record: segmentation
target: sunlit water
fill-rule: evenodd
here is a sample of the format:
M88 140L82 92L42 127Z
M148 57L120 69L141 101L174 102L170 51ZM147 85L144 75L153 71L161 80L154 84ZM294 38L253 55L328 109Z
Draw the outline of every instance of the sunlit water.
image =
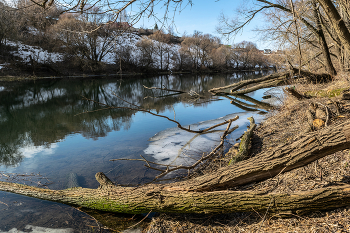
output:
M69 187L69 180L72 173L76 175L79 186L89 188L97 188L98 184L93 176L98 172L104 172L110 179L118 184L134 185L151 181L160 172L145 168L144 163L136 161L109 161L122 158L141 159L141 155L148 160L159 163L178 165L190 165L204 153L209 152L219 143L220 137L226 125L220 127L217 133L200 135L186 132L177 128L176 124L164 118L157 117L145 112L130 110L137 105L143 109L169 117L192 129L203 129L239 115L240 119L233 123L240 126L228 139L229 144L235 143L235 139L240 136L249 124L247 117L252 116L259 122L265 118L263 114L268 108L267 104L258 105L254 100L261 101L266 90L261 90L250 94L244 99L234 97L214 96L207 92L210 88L222 86L245 79L260 77L262 73L239 73L228 75L210 75L196 76L190 75L149 77L114 79L93 79L85 80L49 79L18 83L0 84L0 180L27 184L35 186L45 186L52 189L63 189ZM0 232L6 232L14 228L23 230L34 222L36 227L45 227L49 226L33 220L33 216L39 216L47 212L51 202L45 202L40 208L40 201L24 198L17 195L0 192L0 206L10 214L19 212L18 207L11 209L12 201L18 199L18 203L28 203L37 202L35 212L24 212L32 216L27 222L19 224L16 217L10 218L0 215ZM183 94L169 91L145 89L144 85L148 87L162 87L188 92ZM76 230L82 228L62 221L61 225L56 223L55 228L68 228ZM106 109L106 105L125 108L120 109ZM80 222L76 217L74 223ZM68 208L64 204L62 208Z

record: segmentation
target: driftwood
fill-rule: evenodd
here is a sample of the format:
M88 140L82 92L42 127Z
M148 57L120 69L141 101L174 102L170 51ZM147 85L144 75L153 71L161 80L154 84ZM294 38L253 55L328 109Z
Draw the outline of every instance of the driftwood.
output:
M286 77L280 77L282 78L277 78L273 80L269 81L261 82L260 84L240 90L236 90L232 89L231 92L231 94L236 95L242 94L246 94L263 88L275 87L286 83L287 79Z
M217 88L210 89L209 92L213 93L214 94L219 93L223 90L231 88L231 90L235 91L240 89L251 84L260 83L262 82L274 80L278 78L286 78L289 76L290 72L288 71L289 72L276 73L265 76L260 78L248 80L244 80L237 83Z
M240 95L233 95L234 97L242 99L250 102L254 104L253 106L256 108L267 110L270 110L274 107L270 104L265 102L259 101L255 99L243 94L238 94Z
M305 70L300 70L292 67L289 71L285 72L276 73L262 77L257 79L249 80L245 80L229 85L209 90L212 94L219 95L223 93L228 95L223 90L231 88L231 94L236 95L249 93L255 91L259 89L273 87L281 85L286 83L286 81L295 81L294 75L298 74L297 78L304 81L314 83L324 83L333 80L332 76L328 74L317 74L309 72ZM253 86L249 86L253 84L257 84ZM289 77L294 77L290 79Z
M247 107L249 104L236 100L238 99L233 99L229 102L233 105L234 105L239 108L243 110L248 112L251 111L259 111L259 109L255 108L254 107L256 106L248 107ZM266 113L268 112L263 112Z
M107 177L100 173L95 176L101 185L100 189L92 189L76 188L57 191L4 182L0 182L0 190L12 192L29 196L102 210L126 213L146 213L150 211L159 212L204 213L216 213L242 211L258 211L269 210L269 212L276 212L293 210L297 213L346 206L350 205L350 185L343 185L332 187L328 187L311 191L291 194L269 194L233 191L227 190L227 188L260 181L308 164L325 156L350 147L350 119L340 124L328 126L318 131L309 133L291 144L280 146L259 154L252 158L219 169L215 172L188 180L169 184L151 184L139 187L114 187Z

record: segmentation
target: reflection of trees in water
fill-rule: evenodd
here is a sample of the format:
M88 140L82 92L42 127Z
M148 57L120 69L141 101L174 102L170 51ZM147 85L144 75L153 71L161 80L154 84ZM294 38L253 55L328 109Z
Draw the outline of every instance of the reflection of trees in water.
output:
M248 76L244 73L231 75L209 75L195 76L191 75L171 76L164 76L142 79L136 79L108 80L104 79L94 80L69 80L59 79L20 83L11 83L5 86L5 90L0 92L0 146L0 164L7 165L14 165L20 162L23 157L19 151L21 147L28 145L28 139L22 138L21 135L28 135L31 145L38 146L46 145L48 147L53 143L63 139L69 134L80 133L85 137L95 139L106 136L109 132L123 129L129 129L134 111L126 109L112 109L100 111L95 111L103 107L94 102L83 100L82 96L95 101L116 106L128 106L121 99L117 98L114 94L129 102L159 113L172 108L173 104L183 101L189 101L182 95L175 95L164 98L145 98L146 96L153 97L168 95L169 91L144 89L143 85L150 87L164 87L175 90L192 91L201 94L203 102L211 98L211 94L205 91L213 87L227 85ZM91 112L87 114L79 114L87 111Z

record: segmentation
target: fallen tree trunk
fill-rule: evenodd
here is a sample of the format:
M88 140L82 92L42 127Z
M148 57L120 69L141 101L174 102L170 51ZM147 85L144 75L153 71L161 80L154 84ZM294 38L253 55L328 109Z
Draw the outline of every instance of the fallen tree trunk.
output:
M4 182L0 182L0 190L7 191L48 200L56 201L95 209L125 213L140 213L152 211L159 212L204 213L214 213L259 210L268 210L274 212L289 210L308 211L332 208L349 205L350 199L350 185L323 188L312 191L293 194L261 194L246 192L229 191L224 189L253 182L260 181L308 164L327 155L350 147L350 119L340 124L330 126L315 132L310 133L291 144L281 146L259 154L254 157L220 169L215 172L192 179L171 184L151 184L139 187L114 187L107 177L99 172L96 177L101 185L100 189L92 189L76 188L57 191Z
M304 166L325 156L336 152L342 150L350 148L350 119L338 125L332 125L314 132L311 132L291 144L282 145L260 153L254 157L217 170L216 172L198 177L194 179L187 181L185 186L174 183L179 188L186 190L201 191L217 189L224 189L228 187L234 187L264 180L275 176L280 173L285 172Z
M300 74L302 76L297 78L307 82L316 83L322 83L331 81L334 78L328 74L317 74L313 73L303 70L292 68L290 71L278 73L271 74L260 78L249 80L245 80L229 85L217 88L210 89L209 92L216 95L225 94L229 94L221 91L226 89L231 88L230 92L234 95L244 94L252 92L259 89L277 86L282 84L289 79L288 78L296 74ZM257 85L243 89L242 88L252 84L257 84ZM290 80L295 81L295 78Z
M278 73L274 73L260 78L248 80L244 80L237 83L217 88L210 89L209 92L214 93L214 94L223 90L230 88L234 91L251 84L258 83L266 81L270 81L279 78L286 78L289 76L290 72L288 71L286 72Z
M238 90L232 89L231 92L232 95L240 95L249 93L263 88L275 87L285 83L287 80L288 79L281 77L283 78L279 78L269 81L262 82L259 84L242 90Z
M135 214L151 212L186 213L224 213L237 212L268 211L271 213L280 213L288 212L299 214L317 210L323 210L350 205L350 185L342 185L303 192L291 194L268 194L243 191L228 191L192 192L167 190L165 185L149 185L137 188L127 187L115 187L109 184L103 173L98 173L96 176L101 185L99 189L76 188L61 190L51 190L12 183L0 182L0 189L2 190L42 199L64 203L75 206L78 206L105 211Z
M234 96L241 99L248 101L254 104L255 105L251 106L251 107L255 106L253 107L266 110L270 110L274 107L270 104L265 102L259 101L255 99L248 96L241 94L243 95L232 95ZM231 100L233 99L231 98L230 98Z

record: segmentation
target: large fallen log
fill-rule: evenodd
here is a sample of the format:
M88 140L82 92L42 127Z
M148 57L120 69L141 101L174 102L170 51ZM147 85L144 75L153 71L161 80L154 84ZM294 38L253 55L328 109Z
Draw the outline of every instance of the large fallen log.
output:
M323 188L313 191L291 194L263 194L247 192L228 191L226 188L263 180L305 165L325 156L350 147L350 120L337 125L332 125L318 131L310 133L291 144L283 145L261 153L254 157L220 169L215 172L185 181L168 184L151 184L139 187L116 187L101 173L96 174L96 178L101 185L100 189L92 189L76 188L57 191L4 182L0 182L0 190L12 192L29 196L102 210L126 213L140 213L152 211L159 212L206 213L216 213L240 211L257 211L268 210L272 212L291 210L306 212L318 209L318 210L350 205L350 185Z
M186 190L192 190L199 191L224 189L228 187L234 187L264 180L275 176L280 173L286 172L306 165L323 157L341 150L350 148L350 119L340 124L328 126L317 131L306 134L298 140L290 144L282 145L260 153L254 157L217 170L215 173L204 175L188 181L183 185L179 185L182 183L174 183L178 188Z
M331 81L334 78L328 74L317 74L309 72L305 70L301 70L294 68L286 72L274 73L260 78L248 80L243 80L237 83L234 83L226 86L210 89L209 92L216 95L225 94L229 94L226 92L221 92L226 89L231 88L231 94L235 95L246 94L255 91L259 89L273 87L285 84L287 80L293 82L296 80L293 76L300 73L300 76L297 76L298 80L303 80L307 82L316 83L323 83ZM255 83L257 85L251 85Z
M269 81L262 82L258 84L251 87L246 88L241 90L237 90L233 89L231 90L231 94L236 95L240 95L249 93L260 89L274 87L287 84L286 83L287 79L288 78L282 77L281 78L277 78L273 80Z
M234 91L241 89L241 88L251 84L260 83L262 82L274 80L280 78L284 79L285 78L289 77L290 73L288 70L287 72L275 73L259 78L255 79L247 80L239 81L241 82L231 84L226 86L210 89L209 92L213 93L217 93L223 90L230 88Z
M167 190L165 185L149 185L137 188L127 187L115 187L103 181L109 180L102 173L97 173L96 178L101 183L101 187L97 189L78 188L74 188L63 190L51 190L12 183L0 182L0 190L22 194L27 196L59 202L67 204L105 211L134 214L151 212L188 213L226 213L235 212L268 211L271 213L280 213L289 212L298 214L318 210L325 210L331 208L346 206L350 204L350 185L343 185L319 189L311 191L289 194L268 194L243 191L228 191L191 192L171 190Z

